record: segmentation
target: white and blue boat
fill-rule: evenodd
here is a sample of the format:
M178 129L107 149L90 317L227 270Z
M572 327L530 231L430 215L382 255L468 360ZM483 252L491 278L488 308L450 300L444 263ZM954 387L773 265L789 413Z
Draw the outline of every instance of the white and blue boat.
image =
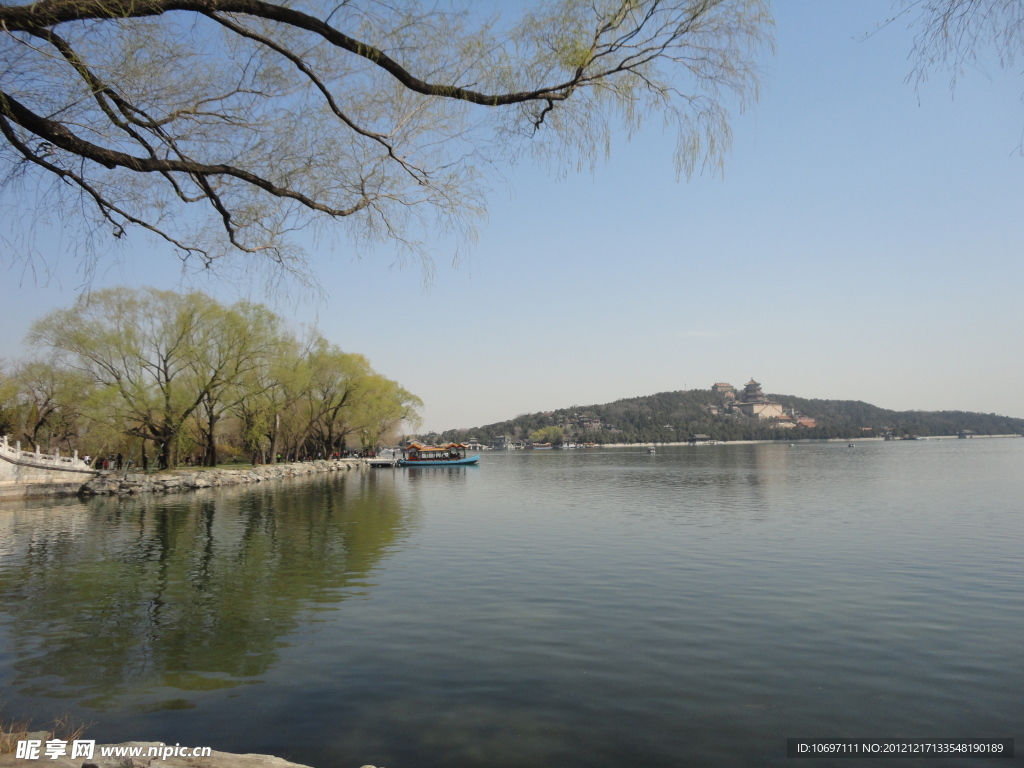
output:
M468 465L476 464L479 459L479 454L467 456L466 452L467 446L458 442L435 446L416 443L410 443L403 451L403 458L398 461L398 466L411 467L446 466Z

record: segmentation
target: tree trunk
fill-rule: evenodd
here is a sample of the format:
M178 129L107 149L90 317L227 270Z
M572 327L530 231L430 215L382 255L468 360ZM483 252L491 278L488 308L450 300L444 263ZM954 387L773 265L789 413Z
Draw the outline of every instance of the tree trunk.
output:
M206 450L206 458L205 465L209 467L215 467L217 463L217 452L215 440L215 426L217 421L217 417L211 414L209 417Z
M159 460L162 469L169 469L173 468L172 443L174 441L165 435L162 440L160 448L160 453Z
M280 423L280 414L275 412L274 421L274 427L271 438L269 463L273 464L277 464L278 443L278 439Z

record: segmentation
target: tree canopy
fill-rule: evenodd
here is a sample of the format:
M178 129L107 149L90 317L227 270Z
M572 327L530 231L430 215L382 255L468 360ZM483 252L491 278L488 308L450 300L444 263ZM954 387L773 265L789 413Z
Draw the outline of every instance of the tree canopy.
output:
M512 20L482 17L468 7L355 0L330 4L252 0L44 0L32 4L0 4L0 159L3 182L29 198L37 214L55 210L61 222L118 238L140 229L167 242L186 263L208 268L228 254L244 255L302 274L304 261L296 230L344 221L343 231L358 242L386 239L411 254L426 255L426 235L445 229L466 233L483 209L487 164L513 162L527 152L562 170L594 161L618 126L632 134L650 112L659 114L677 137L676 164L680 174L719 165L730 142L728 100L757 97L757 56L770 41L771 18L762 0L565 0L541 3ZM104 243L101 237L77 240L93 256Z
M314 330L299 339L267 307L243 301L226 307L201 292L181 293L151 289L111 288L81 297L71 308L54 311L34 323L29 341L50 358L22 363L10 379L0 379L0 423L31 444L101 454L110 449L146 453L146 444L154 446L161 466L173 467L185 456L198 455L206 466L216 465L221 442L258 460L274 462L279 453L290 457L329 456L355 444L372 449L403 420L416 424L421 401L396 383L375 372L364 356L342 351Z

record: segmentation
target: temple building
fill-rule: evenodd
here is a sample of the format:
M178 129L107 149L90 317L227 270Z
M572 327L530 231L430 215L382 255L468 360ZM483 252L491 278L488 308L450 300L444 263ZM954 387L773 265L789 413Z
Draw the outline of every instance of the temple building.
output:
M745 385L744 389L742 402L748 403L765 401L765 397L762 391L760 383L756 382L753 378Z
M752 378L745 386L742 396L742 400L737 404L737 408L747 416L756 417L760 420L777 419L783 415L783 407L781 403L774 402L767 400L761 389L761 385Z
M760 421L770 420L775 423L766 426L784 429L792 429L796 427L815 428L816 419L799 414L795 407L785 409L781 403L769 400L762 391L760 383L752 378L740 391L725 382L717 382L711 387L712 392L723 395L725 401L721 410L721 414L734 414L741 413L749 417L756 418ZM718 415L720 411L718 404L705 405L705 409L712 415Z

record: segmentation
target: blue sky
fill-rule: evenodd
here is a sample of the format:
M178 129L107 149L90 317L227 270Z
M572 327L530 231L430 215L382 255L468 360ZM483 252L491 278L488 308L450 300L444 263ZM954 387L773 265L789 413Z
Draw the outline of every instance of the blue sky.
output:
M1022 244L1024 240L1023 69L1000 70L993 56L965 75L951 95L947 73L937 72L919 92L905 82L912 37L901 21L871 34L893 11L890 2L776 2L776 52L766 63L762 101L733 121L734 141L723 175L676 182L672 158L674 142L655 121L630 143L617 142L607 163L560 181L528 162L495 179L479 242L456 269L445 261L450 244L439 240L436 278L425 292L417 268L394 269L394 254L384 247L355 260L344 245L312 253L327 299L274 306L295 323L314 323L343 349L364 353L376 368L424 398L426 429L480 425L524 413L728 381L739 385L754 375L770 393L863 400L891 408L980 410L1024 417L1015 386L1024 376L1018 341L1024 333ZM24 355L20 340L36 316L73 301L80 280L69 245L55 237L48 258L55 277L36 282L17 265L0 272L5 337L0 339L0 358ZM173 258L138 236L124 250L120 265L108 268L92 284L180 286ZM415 318L430 312L455 318L444 331L422 327ZM237 297L238 289L223 284L205 286L225 301ZM6 228L23 226L9 215Z

